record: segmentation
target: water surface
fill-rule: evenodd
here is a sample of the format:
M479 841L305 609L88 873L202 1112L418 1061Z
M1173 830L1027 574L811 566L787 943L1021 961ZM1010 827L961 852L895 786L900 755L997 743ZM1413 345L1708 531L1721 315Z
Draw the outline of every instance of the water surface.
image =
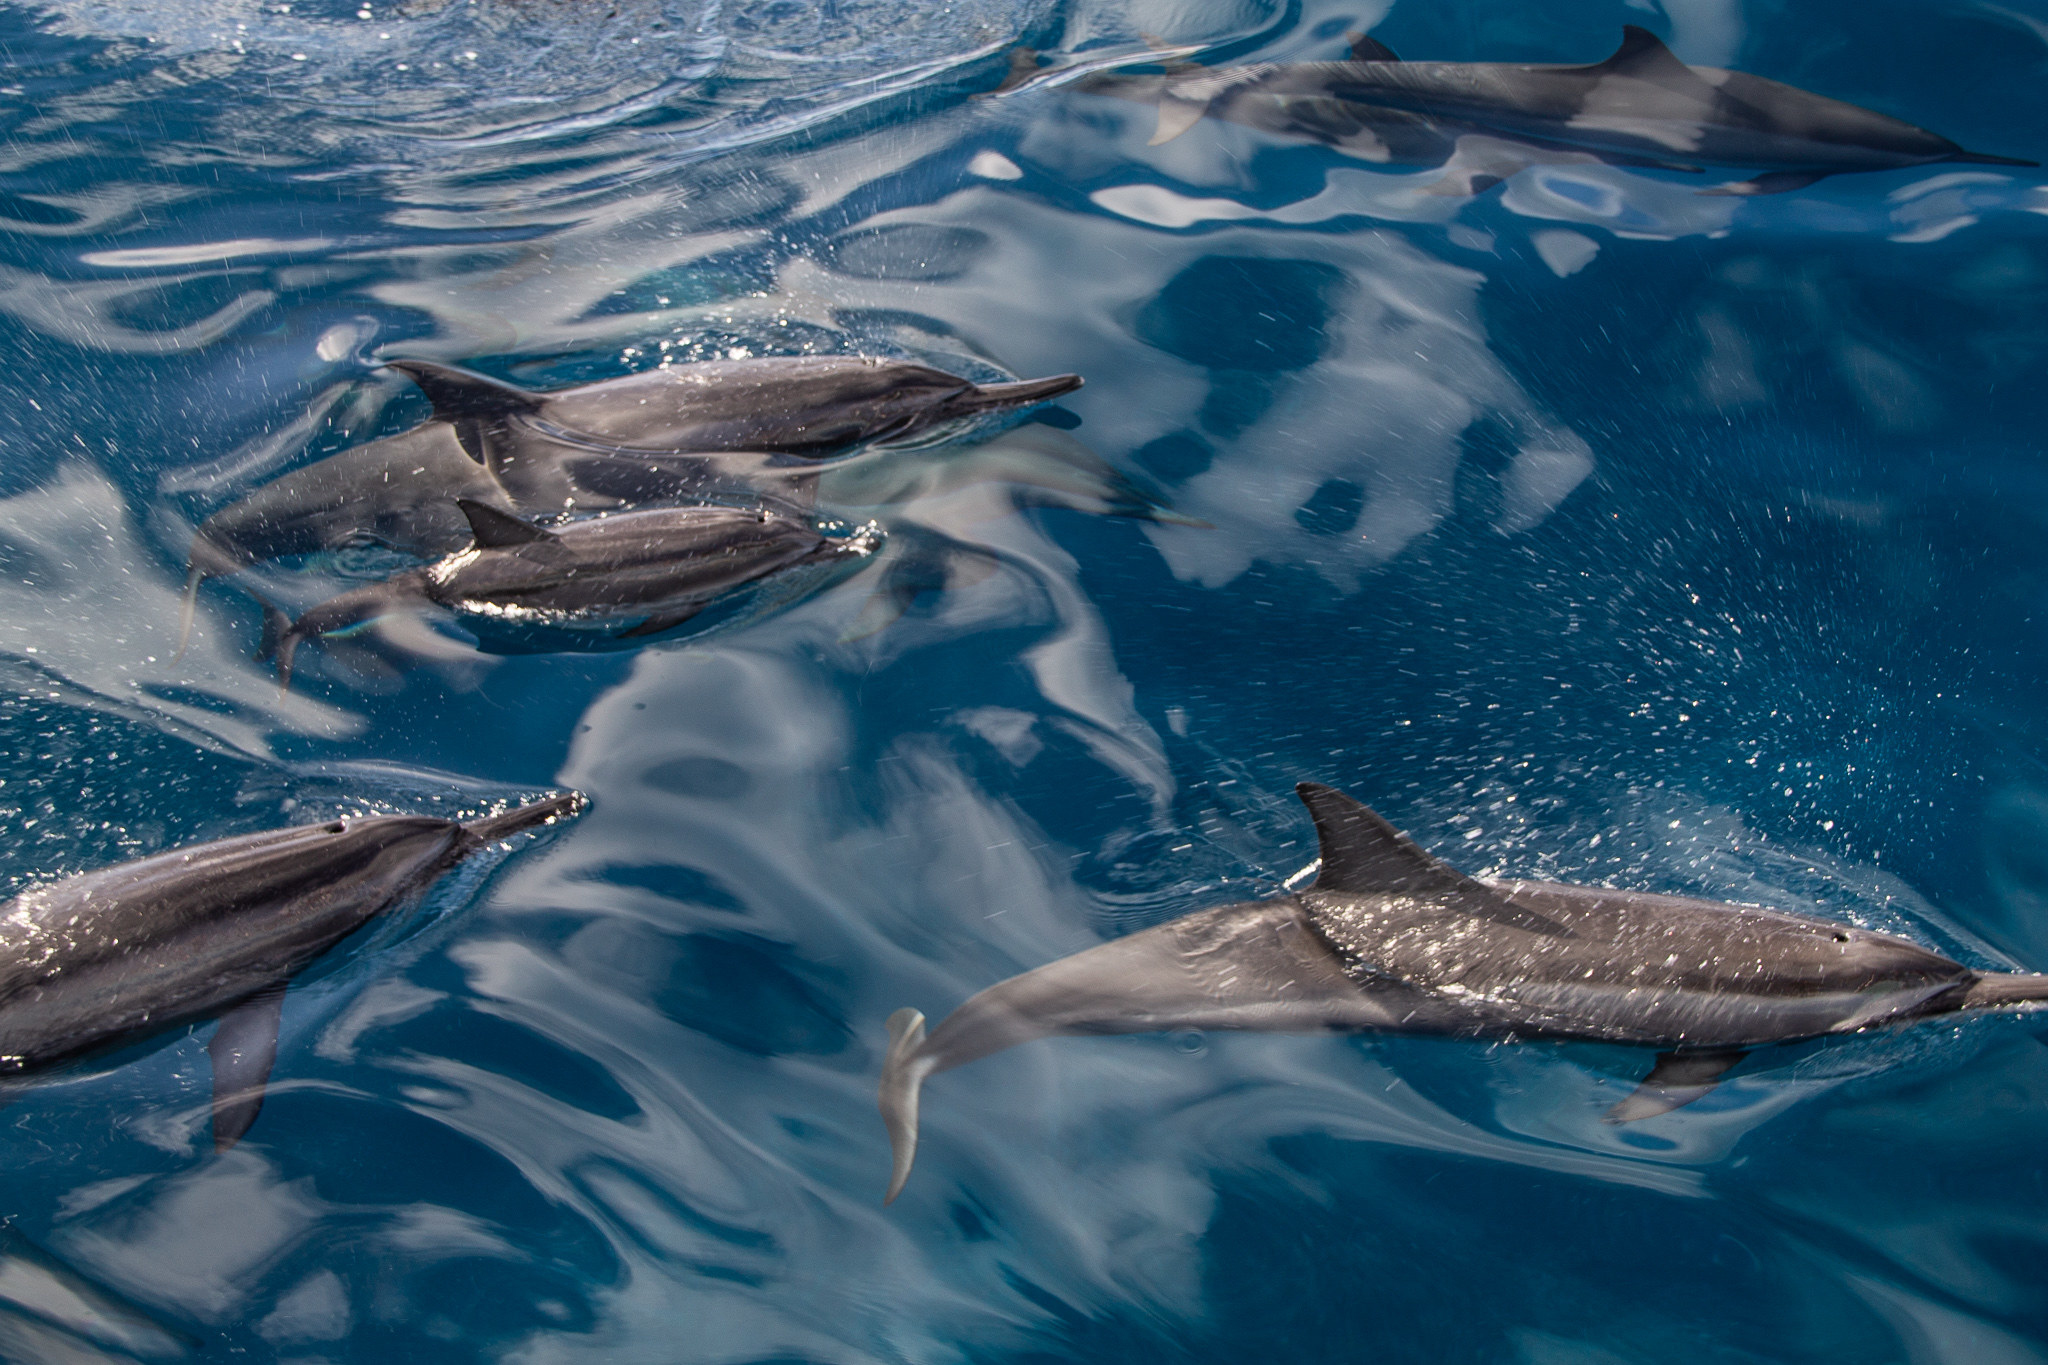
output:
M1703 198L1692 176L1581 165L1533 167L1476 200L1421 194L1431 177L1208 121L1154 149L1152 110L1051 85L995 96L1017 45L1092 61L1199 43L1206 61L1333 59L1364 28L1412 59L1594 61L1642 22L1690 62L1734 66L1890 112L1986 152L2048 153L2048 12L2008 5L1321 3L418 0L405 5L59 0L0 9L0 671L0 870L18 884L204 838L363 809L457 809L561 784L594 798L583 821L456 879L323 961L288 997L277 1080L248 1140L210 1156L205 1031L17 1100L0 1119L12 1228L162 1325L138 1336L39 1300L0 1308L0 1353L24 1359L774 1362L1175 1360L2024 1362L2048 1357L2048 1054L2025 1019L1981 1019L1765 1052L1711 1098L1651 1126L1599 1123L1648 1063L1626 1048L1212 1034L1042 1042L934 1080L912 1185L884 1211L888 1146L873 1104L886 1015L908 1003L936 1016L1000 977L1189 909L1273 892L1313 856L1296 780L1353 791L1464 868L1780 905L1912 935L1976 963L2048 968L2048 641L2042 627L2048 196L2038 171L1958 166L1841 177L1784 197ZM1060 416L928 461L981 469L1078 442L1204 525L1146 522L999 478L840 488L837 507L972 547L986 566L872 631L860 575L743 628L617 653L492 655L441 632L307 648L290 695L255 661L256 607L212 584L192 649L174 661L184 553L195 521L279 472L422 419L426 404L376 357L429 355L545 389L692 359L813 351L913 356L971 374L1086 374ZM307 592L389 566L337 556L290 568Z

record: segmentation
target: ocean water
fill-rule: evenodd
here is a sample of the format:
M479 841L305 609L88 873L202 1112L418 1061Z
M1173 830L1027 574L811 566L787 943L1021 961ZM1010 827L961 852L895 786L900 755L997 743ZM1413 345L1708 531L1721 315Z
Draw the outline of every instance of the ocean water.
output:
M1191 909L1272 893L1314 856L1297 780L1350 790L1464 869L1779 905L1911 935L1974 964L2048 968L2048 181L2030 169L1956 164L1838 177L1786 196L1702 197L1697 175L1582 164L1535 165L1473 199L1424 193L1434 176L1211 120L1153 148L1154 111L1049 81L999 93L1016 48L1109 63L1180 44L1208 63L1336 58L1366 28L1411 60L1593 62L1638 22L1689 62L1745 69L1899 116L1983 152L2048 159L2048 9L2037 4L1598 0L890 0L12 0L0 27L0 873L13 887L192 841L364 809L455 810L564 785L591 796L588 815L461 873L328 955L292 987L269 1101L246 1141L211 1154L205 1026L22 1094L0 1112L0 1357L27 1361L1006 1362L2028 1362L2048 1359L2048 1051L2026 1017L1979 1018L1763 1051L1708 1099L1646 1125L1601 1123L1648 1057L1596 1045L1196 1033L1036 1042L932 1080L917 1171L893 1207L875 1090L890 1011L943 1012L1002 977ZM972 375L1085 374L1048 420L921 452L820 494L837 513L962 546L970 564L878 629L863 573L714 632L604 652L489 654L434 626L306 647L290 693L256 660L257 608L225 583L202 589L193 645L176 657L186 547L198 519L279 473L423 419L426 403L376 359L427 355L547 389L690 359L814 351L917 357ZM273 574L309 597L391 565L353 550ZM1122 516L1096 458L1158 495L1175 517Z

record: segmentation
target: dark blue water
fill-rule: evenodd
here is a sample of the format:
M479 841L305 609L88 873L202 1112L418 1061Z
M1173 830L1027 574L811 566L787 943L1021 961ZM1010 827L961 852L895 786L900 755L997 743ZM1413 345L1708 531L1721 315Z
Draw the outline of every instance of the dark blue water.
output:
M1035 1043L934 1080L910 1189L884 1211L888 1145L873 1104L887 1014L913 1004L935 1017L1002 977L1178 912L1273 891L1314 854L1296 780L1352 790L1466 869L1767 903L1912 935L1974 963L2048 968L2048 388L2048 194L2038 171L1957 165L1842 177L1774 198L1704 198L1682 173L1536 165L1476 200L1419 193L1432 177L1211 121L1156 149L1150 109L1052 86L990 99L1018 43L1072 57L1205 43L1205 62L1335 57L1361 28L1413 59L1592 62L1636 21L1690 62L1738 67L1886 111L1989 153L2048 154L2048 11L2037 4L1433 3L414 0L54 0L0 7L0 869L19 883L197 840L361 809L463 809L561 784L591 795L586 818L462 875L330 955L291 990L272 1094L247 1141L210 1155L205 1028L0 1111L1 1209L17 1232L160 1323L155 1334L0 1283L0 1356L25 1360L797 1362L941 1361L2018 1362L2048 1359L2048 1053L2025 1018L1982 1018L1764 1052L1707 1101L1626 1130L1599 1121L1647 1062L1629 1048L1238 1034ZM835 509L961 540L995 564L866 632L862 576L741 627L619 652L495 656L443 633L307 651L291 695L278 695L248 598L210 585L192 650L173 663L184 555L195 520L281 471L422 419L426 404L375 358L431 355L546 389L700 357L807 350L919 356L967 373L1085 373L1067 412L917 468L1093 451L1207 527L1102 516L1085 477L1064 492L995 478L827 488Z

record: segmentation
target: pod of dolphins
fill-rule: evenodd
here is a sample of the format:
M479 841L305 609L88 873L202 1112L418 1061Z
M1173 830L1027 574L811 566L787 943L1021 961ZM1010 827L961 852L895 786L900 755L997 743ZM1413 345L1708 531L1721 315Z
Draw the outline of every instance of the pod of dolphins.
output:
M867 460L971 437L1081 386L1079 375L982 384L920 363L809 355L671 365L609 381L542 393L426 359L384 361L427 395L433 415L413 428L297 468L209 515L193 533L182 629L189 636L203 584L287 559L371 541L425 562L289 615L266 599L263 651L287 687L301 645L355 633L398 611L450 612L490 648L629 648L762 591L782 603L880 556L891 531L873 519L854 527L820 510L823 480ZM1656 1053L1639 1087L1604 1115L1617 1124L1658 1116L1698 1099L1757 1046L2048 1002L2048 975L1977 972L1906 939L1776 910L1595 887L1469 877L1432 856L1358 801L1322 785L1298 786L1321 845L1316 880L1300 892L1192 912L987 987L930 1028L914 1008L892 1015L878 1099L895 1155L885 1203L902 1192L916 1153L920 1091L930 1076L1040 1037L1191 1029L1416 1033L1479 1039L1578 1039L1638 1046ZM360 817L221 839L29 888L0 909L0 1084L17 1085L213 1019L213 1147L226 1150L256 1123L274 1064L285 988L321 955L482 849L579 814L584 798L561 792L463 822L415 814ZM1830 175L1941 163L2036 164L1975 152L1900 120L1741 72L1686 66L1645 30L1627 27L1619 51L1590 67L1408 62L1363 36L1348 61L1213 68L1166 60L1163 73L1084 72L1074 89L1157 106L1156 146L1210 117L1316 142L1375 163L1443 167L1432 193L1476 194L1533 162L1588 161L1689 173L1731 166L1754 174L1702 193L1750 195L1792 192ZM1045 470L1045 488L1082 472L1103 512L1168 519L1165 507L1112 470ZM876 600L949 579L923 551L903 556ZM1062 80L1022 53L1009 89Z

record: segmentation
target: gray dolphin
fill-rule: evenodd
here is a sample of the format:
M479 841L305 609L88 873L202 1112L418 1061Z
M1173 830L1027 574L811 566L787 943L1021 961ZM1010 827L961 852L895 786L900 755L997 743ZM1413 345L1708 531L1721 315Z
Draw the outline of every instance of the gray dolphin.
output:
M1473 880L1431 856L1367 807L1328 787L1305 782L1296 789L1316 822L1322 862L1315 883L1299 893L1200 911L1028 971L976 994L929 1032L916 1009L894 1013L878 1099L896 1156L887 1201L899 1194L915 1157L920 1086L926 1077L1026 1041L1054 1035L1151 1032L1186 1028L1279 1031L1372 1031L1499 1039L1590 1039L1661 1049L1647 1079L1605 1116L1617 1124L1666 1112L1703 1096L1750 1048L1972 1010L2048 1002L2048 975L1979 973L1903 939L1816 918L1687 898L1540 882Z
M333 549L363 538L427 558L454 552L469 541L469 527L454 505L461 498L524 516L600 511L684 500L773 497L798 507L811 505L826 460L867 444L933 434L938 428L1034 406L1081 386L1075 374L983 386L927 366L848 356L749 359L682 365L554 392L531 392L458 368L415 359L386 362L417 382L435 405L435 418L416 428L348 450L283 475L208 517L197 530L190 550L180 641L188 636L201 583L272 559Z
M213 1122L216 1151L232 1146L256 1120L275 1058L284 988L302 969L369 920L421 891L456 864L492 843L580 812L585 798L570 792L466 823L428 816L382 816L342 819L191 846L33 888L0 907L0 1075L26 1079L89 1056L218 1014L221 1022L208 1048L214 1070Z
M844 538L824 535L808 518L762 503L754 507L700 506L616 513L546 529L473 500L456 504L472 530L471 547L435 563L331 598L286 624L272 607L265 654L275 654L282 686L288 686L295 647L305 638L349 632L392 612L431 603L480 623L574 631L615 641L656 636L689 620L728 593L801 568L828 569L865 559L879 546L883 532L871 522Z
M1625 25L1622 46L1603 62L1584 66L1399 61L1388 48L1367 36L1355 39L1352 61L1204 68L1176 62L1164 76L1099 74L1075 83L1078 90L1157 102L1160 120L1152 144L1169 142L1206 115L1285 135L1307 137L1368 161L1446 167L1433 192L1478 194L1529 163L1586 160L1698 173L1710 165L1760 169L1750 180L1701 191L1708 194L1757 195L1800 189L1828 175L1948 162L2033 166L2033 161L1969 152L1946 138L1889 116L1751 74L1683 64L1648 30Z
M983 385L924 365L855 356L758 357L667 366L601 382L546 393L526 390L459 368L416 359L384 362L414 379L434 405L435 416L454 425L466 450L494 470L517 460L528 441L563 442L603 453L753 451L823 459L867 443L899 440L951 423L973 420L1042 403L1083 386L1079 374Z

